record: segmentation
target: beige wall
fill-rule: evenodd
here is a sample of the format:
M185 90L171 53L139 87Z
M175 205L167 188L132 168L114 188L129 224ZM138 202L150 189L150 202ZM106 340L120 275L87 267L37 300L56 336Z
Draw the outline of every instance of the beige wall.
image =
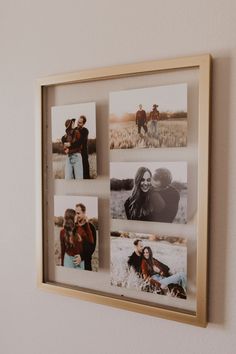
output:
M0 248L0 352L6 354L51 354L80 353L89 354L170 353L233 354L236 343L236 311L234 282L236 278L236 218L236 162L235 158L236 144L236 34L236 0L183 0L173 1L149 0L145 1L133 0L86 0L49 1L23 0L0 0L0 76L1 158L0 189L1 225ZM212 123L211 163L210 236L210 255L209 326L204 329L132 313L39 291L36 287L35 242L35 141L34 133L35 120L35 82L38 77L96 67L206 53L213 54Z

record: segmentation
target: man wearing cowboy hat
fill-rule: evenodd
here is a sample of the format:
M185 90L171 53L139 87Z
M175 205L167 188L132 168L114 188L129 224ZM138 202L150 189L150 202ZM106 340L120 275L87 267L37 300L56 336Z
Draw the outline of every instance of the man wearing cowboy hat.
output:
M75 119L67 119L65 122L65 128L66 126L65 134L61 140L63 144L66 155L65 174L65 179L69 180L72 179L83 179L83 169L81 152L82 146L82 142L81 135L78 129L75 129Z
M153 108L151 112L150 113L151 129L152 135L157 135L158 131L158 120L160 120L160 114L158 110L157 109L158 105L157 104L153 104Z

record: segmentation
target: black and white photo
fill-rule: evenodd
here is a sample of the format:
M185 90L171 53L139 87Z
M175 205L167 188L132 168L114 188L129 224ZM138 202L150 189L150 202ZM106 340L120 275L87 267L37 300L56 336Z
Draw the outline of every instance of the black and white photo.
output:
M110 206L111 218L116 219L122 219L171 223L187 223L187 162L125 162L114 162L110 164L110 175L111 201Z

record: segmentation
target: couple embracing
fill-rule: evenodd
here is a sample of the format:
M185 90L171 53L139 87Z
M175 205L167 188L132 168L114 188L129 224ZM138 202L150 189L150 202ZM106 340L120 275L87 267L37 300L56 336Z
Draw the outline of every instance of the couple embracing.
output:
M65 174L65 180L76 179L89 179L90 177L89 169L88 152L88 146L87 148L88 140L88 136L89 132L85 126L87 119L83 115L78 119L76 127L76 119L67 119L65 122L65 133L61 139L64 149L66 155Z
M128 260L129 269L133 269L138 277L143 279L145 285L148 286L151 291L155 291L160 294L165 294L166 292L170 292L170 294L177 297L186 298L186 274L183 272L179 272L172 274L168 266L157 259L153 257L152 249L148 246L144 247L141 239L136 239L134 242L134 251ZM144 290L146 290L145 286Z
M124 206L127 219L132 220L150 221L172 223L174 220L178 211L178 207L180 199L180 193L171 185L172 179L172 173L166 168L160 168L155 170L153 174L147 167L140 167L137 172L134 179L134 185L131 196L125 201Z
M63 227L60 232L61 256L61 265L67 267L71 268L75 268L83 270L92 270L92 256L95 250L96 246L96 231L94 225L88 221L86 214L86 208L84 204L80 203L75 205L75 209L67 209L65 210Z

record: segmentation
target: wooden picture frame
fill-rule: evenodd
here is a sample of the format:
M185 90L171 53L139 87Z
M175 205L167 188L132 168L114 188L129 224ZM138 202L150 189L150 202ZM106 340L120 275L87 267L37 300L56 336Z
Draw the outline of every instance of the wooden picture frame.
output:
M37 257L38 287L49 291L127 310L204 327L207 322L207 294L208 232L209 127L211 56L204 55L108 67L49 77L38 80L37 87L37 99L36 142L37 146L36 167L37 202ZM159 168L158 162L171 162L187 161L188 208L186 213L188 214L187 220L184 224L153 221L149 223L142 220L110 220L110 180L113 166L132 166L153 165L153 171ZM111 267L110 256L110 234L112 230L124 230L129 239L129 247L133 242L132 238L139 238L140 232L147 245L152 234L159 235L155 240L167 240L162 235L173 237L179 248L178 239L179 235L187 239L187 263L186 274L189 286L189 297L185 300L170 296L162 296L158 294L127 289L123 286L110 286L110 271ZM169 146L159 140L156 148L142 149L138 146L133 149L122 148L109 152L109 103L111 115L113 93L132 94L136 99L137 107L139 103L139 91L143 90L143 103L151 90L157 89L157 99L161 100L161 89L187 82L187 134L187 143L183 145ZM87 104L92 111L95 107L90 102L95 102L96 139L97 147L96 153L97 171L91 180L73 180L57 179L53 173L52 135L54 120L52 107L65 107L64 120L75 117L68 113L73 105L77 105L78 114L81 114L83 105ZM64 202L70 199L73 204L77 197L86 202L92 200L98 211L98 234L97 244L99 251L99 268L97 272L91 272L66 269L55 263L55 242L53 234L55 218L55 209L59 195ZM134 132L144 141L145 132ZM166 92L169 99L175 102L175 97ZM163 117L167 111L163 108ZM172 237L169 246L173 245ZM171 118L173 112L168 113ZM124 236L121 231L119 235Z

